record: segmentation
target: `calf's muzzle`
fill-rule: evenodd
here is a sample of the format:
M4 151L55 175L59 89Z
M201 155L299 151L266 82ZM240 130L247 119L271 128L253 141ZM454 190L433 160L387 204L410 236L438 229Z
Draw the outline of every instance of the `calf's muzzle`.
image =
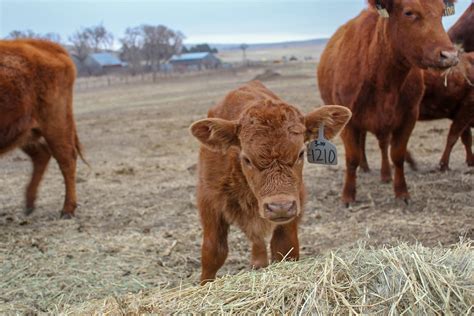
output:
M285 222L289 221L294 218L297 214L297 204L295 200L287 200L285 201L273 201L268 203L264 203L265 217L269 220L276 222Z

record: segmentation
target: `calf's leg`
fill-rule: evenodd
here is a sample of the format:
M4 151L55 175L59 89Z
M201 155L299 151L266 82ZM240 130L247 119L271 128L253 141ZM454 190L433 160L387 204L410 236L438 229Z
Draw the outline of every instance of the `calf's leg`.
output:
M252 241L252 256L251 261L252 267L257 269L262 268L268 266L268 257L266 245L264 239L257 239L259 240Z
M289 223L284 225L280 225L275 228L271 241L271 247L272 261L281 261L285 258L291 260L299 260L299 250L298 229L298 225L297 220L293 220L293 221Z
M201 285L202 285L215 279L217 271L223 266L228 254L228 244L227 240L229 225L217 212L213 212L209 209L205 210L201 209L203 230L203 238L201 252L201 262L202 266L201 279Z
M51 157L51 154L48 147L45 143L39 142L35 142L26 145L21 148L32 160L33 165L33 169L32 176L26 191L26 202L25 215L30 215L34 211L35 207L35 202L39 185L46 170Z

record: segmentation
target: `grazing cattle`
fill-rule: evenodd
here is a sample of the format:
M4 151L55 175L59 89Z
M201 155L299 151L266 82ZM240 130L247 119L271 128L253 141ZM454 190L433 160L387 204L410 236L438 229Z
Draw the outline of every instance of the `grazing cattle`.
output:
M34 210L37 191L39 184L46 169L51 156L57 160L65 181L66 192L64 206L61 213L61 217L66 218L72 217L76 208L76 192L75 188L76 156L81 153L79 141L76 132L72 106L75 75L75 67L67 52L59 45L46 40L22 40L0 41L0 155L18 147L22 149L33 161L33 173L26 192L26 214L30 214Z
M418 107L424 91L422 68L448 68L457 64L458 60L457 52L443 28L441 21L445 8L443 0L369 0L369 8L340 28L330 40L322 55L317 74L322 98L328 104L341 104L350 108L354 116L341 134L345 146L346 156L346 174L342 197L343 202L348 206L356 199L356 171L360 163L361 149L361 137L367 130L377 137L383 155L382 173L384 182L392 179L387 150L390 142L390 155L395 167L394 189L396 197L408 202L409 196L404 173L404 163L407 144L418 117ZM375 6L380 6L389 14L388 18L379 15Z
M474 112L473 95L474 91L472 85L474 82L474 53L463 55L464 62L461 69L456 69L446 78L440 71L428 70L424 71L425 89L425 93L422 101L420 105L420 111L418 120L422 121L448 118L453 120L448 136L445 148L439 164L440 171L445 171L449 169L449 160L450 154L454 145L460 137L465 147L466 155L466 162L468 166L474 166L474 158L472 152L472 138L471 127L473 126ZM474 51L474 4L472 4L448 32L448 34L452 42L461 46L465 52L470 52ZM362 134L361 141L361 169L366 172L370 170L368 164L365 151L365 133ZM408 151L406 158L412 168L416 169L415 161Z
M265 238L271 234L271 259L277 261L286 258L297 260L299 256L299 248L297 227L302 214L305 192L302 176L305 149L304 142L317 135L318 127L323 123L325 127L326 137L334 137L344 126L351 116L350 110L340 106L323 106L304 116L297 108L286 103L270 91L260 81L253 81L231 92L218 104L208 111L208 118L195 122L190 128L191 132L201 143L198 168L199 176L197 191L197 201L203 229L202 254L202 269L201 280L202 284L214 279L217 271L223 265L228 253L227 237L230 224L235 224L242 230L252 243L252 252L251 265L256 268L264 267L268 264L267 249Z

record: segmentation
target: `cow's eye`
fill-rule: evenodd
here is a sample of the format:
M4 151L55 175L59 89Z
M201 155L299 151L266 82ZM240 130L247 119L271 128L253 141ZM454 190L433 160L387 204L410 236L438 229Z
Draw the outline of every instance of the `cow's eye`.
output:
M305 152L303 149L299 154L298 159L301 160L304 158L304 154Z
M404 14L407 17L412 19L416 19L417 18L417 14L413 11L407 10L409 11L405 11Z

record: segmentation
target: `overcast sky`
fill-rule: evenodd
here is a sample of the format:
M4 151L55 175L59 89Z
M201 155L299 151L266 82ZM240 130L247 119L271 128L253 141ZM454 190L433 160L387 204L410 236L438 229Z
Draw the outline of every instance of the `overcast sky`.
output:
M59 32L64 42L77 29L101 23L114 34L116 39L122 36L126 27L144 24L162 24L186 34L185 43L209 42L214 43L255 43L310 39L330 36L341 24L358 14L366 5L364 0L245 0L122 0L0 0L0 37L5 37L10 31L30 29L38 33ZM448 28L470 4L472 0L459 0L456 6L456 16L443 19Z

